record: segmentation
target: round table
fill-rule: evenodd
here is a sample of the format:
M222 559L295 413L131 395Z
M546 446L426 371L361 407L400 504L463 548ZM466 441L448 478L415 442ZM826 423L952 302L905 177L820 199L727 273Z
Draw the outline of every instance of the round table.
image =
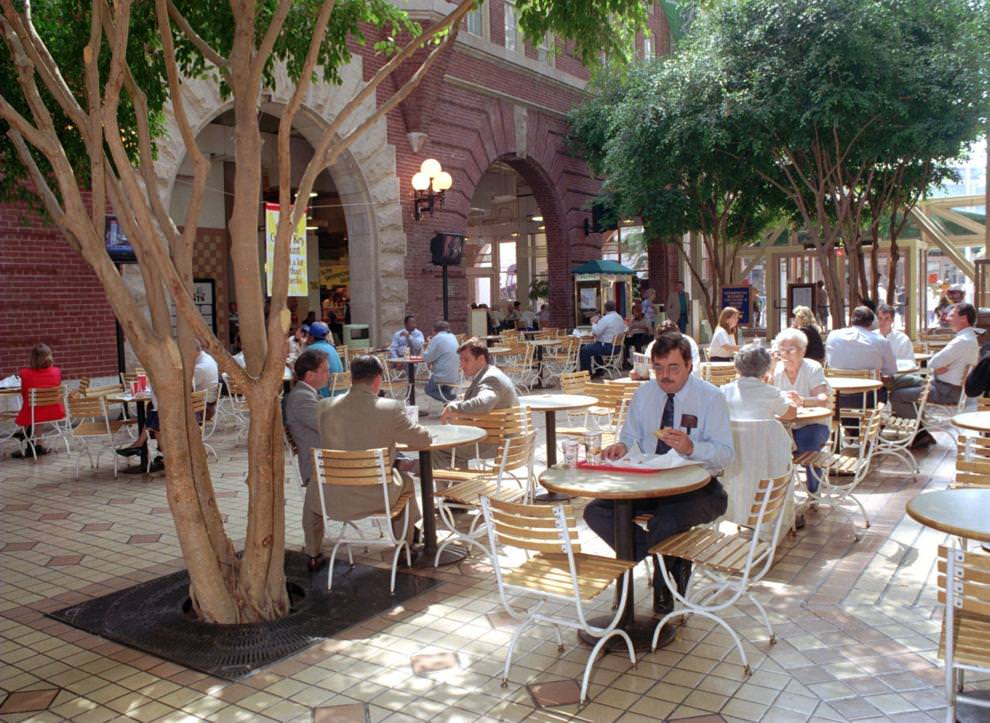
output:
M408 357L392 357L387 360L389 364L398 365L405 364L407 368L407 377L409 392L409 397L408 402L411 406L416 404L415 389L415 376L417 363L421 363L424 359L420 356L410 356Z
M954 415L950 420L953 425L960 428L985 434L990 434L990 412L970 412ZM986 513L990 516L990 510Z
M129 392L107 395L105 399L107 403L135 404L139 438L146 425L146 405L152 401L150 390L135 395ZM140 465L136 467L130 466L120 471L127 474L144 474L148 467L148 445L146 440L140 449Z
M545 411L545 434L547 453L547 466L552 467L557 463L556 452L556 441L555 414L559 411L570 411L588 408L598 403L598 399L592 396L560 393L543 393L537 394L525 395L519 398L521 404L528 407L533 411ZM564 501L570 497L549 494L536 495L535 501L544 502Z
M540 477L540 483L552 492L581 497L613 500L614 536L613 547L618 559L635 560L635 531L633 500L666 497L691 492L705 486L712 479L706 469L697 463L687 466L646 474L549 467ZM626 595L626 603L618 625L629 634L637 651L649 649L656 621L637 621L635 615L634 584L630 575ZM674 628L667 626L660 637L660 647L669 644L674 638ZM611 616L603 616L589 621L591 625L604 627L610 622ZM606 647L617 650L625 649L621 639L613 639ZM592 646L598 639L581 639Z
M864 393L877 390L883 387L882 381L875 379L852 377L844 377L838 376L832 377L826 376L826 381L831 388L841 393Z
M833 415L833 410L829 407L799 407L797 410L797 415L795 419L785 421L790 422L801 422L821 420L825 420L829 418Z
M630 376L625 376L613 380L609 383L627 384L640 385L648 380L643 379L634 379Z
M488 348L489 354L494 355L510 353L512 351L511 347L503 346L489 346Z
M422 567L431 567L436 556L437 544L432 463L431 451L451 448L480 441L488 435L484 429L472 425L430 425L426 427L430 432L432 441L430 447L419 452L424 548L415 566ZM466 557L466 550L448 546L440 557L439 564L446 565L458 562ZM397 449L405 449L404 445L397 445Z
M906 510L908 515L921 524L940 531L963 538L977 540L985 543L990 541L990 489L946 489L919 494L907 503Z

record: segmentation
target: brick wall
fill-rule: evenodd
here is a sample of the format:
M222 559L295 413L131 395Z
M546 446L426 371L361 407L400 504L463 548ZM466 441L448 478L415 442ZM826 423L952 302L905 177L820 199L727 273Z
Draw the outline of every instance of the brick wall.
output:
M98 376L115 375L117 371L115 319L97 277L57 230L20 205L0 205L0 375L5 376L28 364L31 347L40 342L48 344L53 350L56 362L68 380L83 375Z

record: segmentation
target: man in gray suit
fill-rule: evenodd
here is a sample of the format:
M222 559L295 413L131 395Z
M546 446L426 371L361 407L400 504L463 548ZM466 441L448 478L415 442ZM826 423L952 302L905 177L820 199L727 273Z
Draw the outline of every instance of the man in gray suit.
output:
M294 367L297 383L285 398L284 418L286 426L297 451L300 476L306 489L302 520L306 552L309 556L309 568L313 573L322 566L325 560L320 554L323 537L323 522L319 507L319 495L315 484L310 484L316 477L313 467L312 449L321 447L318 411L320 401L319 390L328 384L330 374L328 358L324 351L308 348L297 357Z
M496 409L504 409L519 406L520 402L513 383L507 375L491 363L488 349L484 342L476 338L471 338L458 347L460 367L465 379L472 379L462 400L450 402L441 413L441 422L449 423L455 414L481 415ZM465 467L469 458L475 455L475 445L466 445L456 449L455 461L458 467ZM451 454L442 450L433 452L433 459L437 467L450 466ZM477 455L483 458L494 457L497 446L492 444L477 445Z
M402 401L378 396L383 380L383 368L375 356L363 355L354 358L350 365L352 388L342 396L323 400L319 407L320 442L323 448L351 451L388 447L395 460L395 445L400 442L412 450L427 449L431 443L431 436L425 427L408 421ZM382 491L378 486L356 487L340 487L328 486L325 490L328 517L335 520L350 521L385 512ZM392 471L393 480L389 490L390 505L403 496L410 496L410 523L407 533L409 543L414 539L414 523L421 518L412 478L405 472L400 461ZM398 520L393 530L398 534L400 525ZM315 509L319 511L318 496Z

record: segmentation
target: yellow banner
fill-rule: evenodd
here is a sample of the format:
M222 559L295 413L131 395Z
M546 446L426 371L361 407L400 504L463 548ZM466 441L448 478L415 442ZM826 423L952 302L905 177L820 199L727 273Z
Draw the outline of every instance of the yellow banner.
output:
M299 220L290 242L288 297L308 297L308 280L306 231L307 217L305 213ZM265 267L267 278L267 285L268 295L272 293L274 262L274 251L280 212L280 205L276 203L265 203L266 219L266 260Z

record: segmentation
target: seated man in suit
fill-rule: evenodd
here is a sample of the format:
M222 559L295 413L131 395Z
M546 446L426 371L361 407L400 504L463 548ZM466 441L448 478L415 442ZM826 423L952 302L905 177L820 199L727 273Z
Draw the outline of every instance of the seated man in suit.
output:
M402 401L378 396L382 386L384 368L376 357L362 354L351 361L352 387L345 395L322 401L318 410L321 448L351 451L388 447L395 460L395 445L400 442L413 450L427 449L431 442L430 432L424 427L409 421ZM356 487L329 487L325 489L328 515L333 520L349 521L384 512L382 491L378 486ZM410 518L414 524L421 516L415 497L412 477L400 468L393 468L393 481L389 490L389 500L392 505L402 496L412 495ZM411 544L415 538L413 523L408 528L408 540ZM397 521L395 531L399 531Z
M321 447L318 414L320 399L319 390L327 385L330 375L329 361L326 354L318 349L306 349L296 359L294 366L296 382L292 389L284 399L284 413L285 425L297 452L300 477L306 489L302 518L306 553L309 557L308 565L311 572L318 571L325 561L320 554L324 533L319 496L316 484L309 484L317 477L313 468L312 449Z
M482 415L494 410L514 407L520 404L514 385L507 375L491 363L488 349L485 343L477 338L471 338L458 347L459 364L464 377L471 380L462 400L451 402L442 411L440 419L444 423L455 421L456 414ZM453 458L457 467L466 467L468 459L475 456L476 445L466 445L456 449ZM452 455L443 449L433 452L434 467L450 467ZM483 458L495 456L496 445L480 443L477 447L477 455Z

